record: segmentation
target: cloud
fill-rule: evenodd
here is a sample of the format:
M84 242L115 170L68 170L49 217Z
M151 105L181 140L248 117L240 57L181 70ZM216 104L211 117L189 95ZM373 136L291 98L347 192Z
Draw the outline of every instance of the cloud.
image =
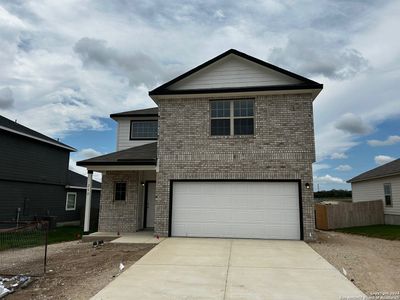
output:
M214 14L214 16L218 19L223 19L225 18L225 14L224 13L221 9L217 9Z
M382 155L378 155L374 157L374 160L376 164L381 165L388 163L395 160L396 158L390 156Z
M366 70L368 62L358 50L349 47L343 42L342 37L332 35L328 33L310 29L306 30L302 29L289 35L288 40L285 46L273 48L269 57L271 61L284 66L289 66L298 72L310 76L316 76L321 75L328 78L341 80L353 77L360 72ZM317 41L319 45L315 45Z
M330 165L327 164L315 163L312 165L313 171L314 172L318 172L320 170L326 169L330 168Z
M156 63L151 57L139 51L124 53L123 51L107 46L107 41L85 37L81 39L75 44L74 49L81 59L85 67L100 67L121 76L127 76L129 79L130 85L135 86L144 83L150 87L165 78L167 67L163 68L160 64Z
M335 152L331 154L330 159L345 159L349 157L344 153Z
M87 176L87 169L76 165L77 160L70 158L69 165L69 170L70 170L82 175ZM97 181L102 182L102 173L94 172L93 173L93 179Z
M339 166L335 168L335 170L343 172L351 171L352 169L352 167L351 166L346 164L347 165L339 165Z
M341 184L346 182L342 179L337 177L334 177L328 174L326 174L326 175L318 177L319 176L315 176L313 177L314 181L314 184Z
M102 155L103 153L91 148L86 148L78 151L74 153L71 153L69 164L69 169L80 174L87 176L87 169L76 165L77 161L88 159L97 156ZM101 182L102 178L102 174L100 173L94 172L93 177L96 180Z
M82 159L87 159L102 155L102 153L94 149L90 148L85 148L87 149L83 149L77 152L77 157L80 157Z
M12 91L9 87L5 87L0 89L0 109L7 109L13 106L14 102L13 94Z
M235 48L262 59L268 60L292 71L307 75L324 84L324 90L314 103L317 158L328 157L334 152L344 153L359 142L350 134L345 134L334 126L340 116L348 112L356 112L366 123L374 126L400 112L397 87L400 70L396 69L400 52L400 40L394 38L400 25L398 1L388 1L383 4L376 1L341 1L340 5L332 1L319 1L310 5L294 1L257 1L252 4L241 1L228 2L210 1L181 3L176 1L88 1L44 0L40 1L2 1L0 7L0 87L11 87L15 101L7 110L0 108L0 113L11 119L17 119L32 128L55 137L72 134L76 131L108 129L104 120L111 112L154 106L146 91L181 73L190 69L230 48Z
M380 141L382 140L368 140L367 143L371 146L375 147L380 146L386 146L393 145L400 142L400 136L396 135L392 135L394 136L389 136L386 140Z
M347 133L361 135L369 133L372 131L372 127L365 123L362 119L362 118L352 113L347 113L343 115L339 118L339 120L335 123L335 127Z

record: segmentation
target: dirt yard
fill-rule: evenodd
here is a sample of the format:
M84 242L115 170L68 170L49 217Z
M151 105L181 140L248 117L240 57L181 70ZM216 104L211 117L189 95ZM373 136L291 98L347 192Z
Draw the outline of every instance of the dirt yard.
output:
M312 248L342 272L343 267L346 270L348 279L352 280L355 285L368 295L372 293L383 292L394 293L400 291L400 241L392 241L355 235L333 232L327 232L319 231L317 242L309 243Z
M47 274L43 277L39 277L25 289L21 289L5 298L8 300L19 299L88 299L94 295L116 277L119 273L119 265L121 261L125 265L125 269L129 267L155 246L152 244L115 244L107 243L97 248L93 248L91 243L83 243L75 241L51 245L49 245ZM15 251L5 251L1 253L3 261L8 261L8 264L13 265L29 264L31 255L33 260L37 258L37 254L35 254L35 248L19 250L19 254Z

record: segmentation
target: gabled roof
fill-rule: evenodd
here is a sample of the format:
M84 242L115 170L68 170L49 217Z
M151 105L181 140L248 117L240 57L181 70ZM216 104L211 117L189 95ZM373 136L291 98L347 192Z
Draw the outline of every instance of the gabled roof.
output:
M399 174L400 176L400 159L398 159L393 161L373 169L363 173L347 181L349 183L350 183L378 178L379 178L396 175Z
M77 173L70 170L68 170L68 177L67 184L69 187L70 188L78 187L82 188L86 188L87 186L87 177L83 175ZM92 180L92 187L97 189L101 189L101 183L95 180Z
M267 91L288 90L313 89L322 89L323 85L304 77L261 60L234 49L231 49L179 76L156 88L149 92L149 96L179 94L190 94L213 93L236 92ZM224 58L231 54L235 55L251 62L278 72L299 81L299 83L293 84L259 86L236 87L201 89L191 89L171 90L171 86L180 81Z
M4 130L16 134L30 138L35 140L53 145L59 147L63 148L70 151L76 151L76 149L40 133L22 125L16 122L6 118L5 117L0 115L0 130Z
M111 118L120 117L130 117L134 116L143 117L147 117L158 116L158 107L152 107L154 108L149 108L145 109L135 110L123 112L111 114L110 116Z
M77 162L78 167L79 166L108 165L156 165L157 161L157 142L153 142L145 145L134 147L100 156L85 160Z

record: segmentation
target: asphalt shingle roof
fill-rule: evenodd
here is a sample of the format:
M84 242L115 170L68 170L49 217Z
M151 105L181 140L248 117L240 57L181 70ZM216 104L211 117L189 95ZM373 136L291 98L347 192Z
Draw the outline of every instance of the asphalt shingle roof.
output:
M102 165L156 165L157 157L157 142L153 142L140 146L134 147L119 151L100 156L85 160L77 162L77 166Z
M0 130L2 126L3 127L4 127L6 131L8 129L15 133L19 134L33 138L37 140L41 140L42 142L46 142L54 145L69 149L71 151L76 151L73 147L69 146L58 141L54 139L40 133L20 124L5 117L0 115Z
M118 117L140 116L144 117L145 116L158 116L158 107L155 107L151 108L136 110L128 111L117 113L111 114L110 116L111 118Z
M398 159L393 161L373 169L363 173L347 181L347 182L352 183L350 182L362 181L370 179L389 176L393 175L400 174L400 159Z
M87 177L77 173L70 170L68 172L68 180L67 182L69 186L73 186L82 187L86 188L87 184ZM101 188L101 183L95 180L92 180L92 187L95 188Z

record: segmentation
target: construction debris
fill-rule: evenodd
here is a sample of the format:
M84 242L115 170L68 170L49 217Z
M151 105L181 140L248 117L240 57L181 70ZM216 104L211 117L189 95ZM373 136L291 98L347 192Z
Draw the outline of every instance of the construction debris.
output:
M32 280L30 276L20 275L16 275L18 276L6 277L0 277L0 299L13 292L20 288L24 288L32 282Z

